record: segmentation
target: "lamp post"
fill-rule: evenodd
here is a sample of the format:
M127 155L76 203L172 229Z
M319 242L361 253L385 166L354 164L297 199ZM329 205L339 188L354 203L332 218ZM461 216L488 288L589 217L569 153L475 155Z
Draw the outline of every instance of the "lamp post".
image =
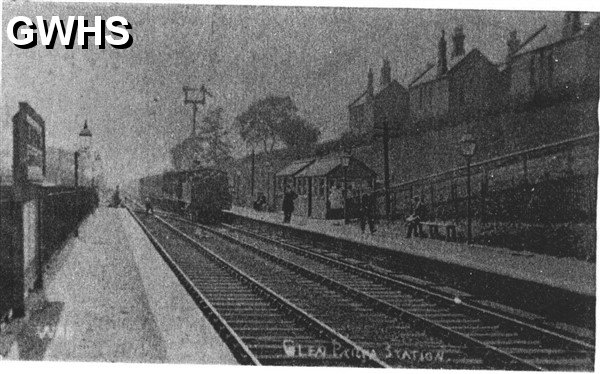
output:
M347 171L350 161L350 153L346 149L342 155L341 154L340 162L342 166L343 170L343 197L344 205L343 209L344 217L344 224L348 224L349 220L347 202Z
M472 243L472 233L471 226L472 228L471 205L471 161L476 149L476 145L475 141L470 133L463 135L460 141L461 151L462 155L465 157L467 166L467 243L470 244Z
M275 189L273 189L273 193L271 195L271 184L272 186L271 180L272 174L273 176L274 169L273 165L271 161L266 161L265 166L267 173L267 194L269 202L274 206L275 204Z
M240 201L239 186L241 182L242 173L241 172L239 169L236 169L235 172L235 199L236 205L239 205L240 204L239 199Z
M79 158L81 154L87 152L91 146L92 138L91 132L88 127L87 120L85 120L83 128L79 134L78 141L78 145L77 149L74 154L74 167L75 189L76 187L75 195L75 199L76 219L79 219ZM78 235L78 225L76 225L75 232L75 237L79 236Z
M250 201L254 200L255 180L255 150L253 145L252 149L251 158L251 194Z

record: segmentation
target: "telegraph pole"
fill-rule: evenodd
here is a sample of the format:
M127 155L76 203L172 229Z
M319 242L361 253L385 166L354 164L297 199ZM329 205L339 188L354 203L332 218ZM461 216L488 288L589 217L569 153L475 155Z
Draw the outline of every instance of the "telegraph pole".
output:
M251 200L252 202L254 198L255 180L255 152L254 147L252 148L251 161Z
M385 200L385 209L386 215L389 220L390 216L390 190L389 155L389 133L388 122L384 121L383 143L384 161L384 178Z
M203 84L200 89L187 86L183 86L184 98L184 104L192 104L193 108L192 131L192 136L196 136L196 120L198 108L198 104L205 105L206 100L206 96L213 97L213 95L206 89ZM191 91L199 91L203 94L201 99L194 99L189 98L188 93Z

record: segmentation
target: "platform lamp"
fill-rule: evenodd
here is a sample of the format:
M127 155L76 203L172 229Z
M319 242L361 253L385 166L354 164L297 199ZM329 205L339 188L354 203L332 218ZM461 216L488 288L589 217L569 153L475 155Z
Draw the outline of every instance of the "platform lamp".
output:
M469 133L462 135L460 142L461 152L466 159L467 171L467 243L470 244L472 243L472 230L471 201L471 160L475 153L476 148L476 144L473 136Z
M84 128L80 131L78 139L77 149L74 154L75 172L75 187L79 187L79 158L82 153L86 152L90 149L92 140L92 134L88 127L87 120L84 123Z
M274 194L275 196L275 191L273 191L273 195L271 195L271 175L273 174L274 170L274 169L273 165L271 161L266 161L264 165L267 173L267 186L266 186L268 198L272 203L274 207L275 203L275 199Z
M348 199L347 192L347 170L349 166L351 156L349 150L345 150L340 157L340 163L343 169L343 197L344 205L343 209L344 217L344 224L348 224L349 220L347 204L347 197Z
M79 158L81 154L86 152L90 149L92 141L92 134L88 127L87 120L85 120L83 129L79 132L78 140L77 149L74 154L74 169L75 189L76 187L75 196L75 208L77 211L77 219L79 219L79 193L78 189L79 185ZM78 235L78 226L77 224L74 233L75 237L79 236Z
M242 173L239 169L235 169L235 194L236 192L235 200L237 205L240 205L240 193L239 191L240 185L242 181Z

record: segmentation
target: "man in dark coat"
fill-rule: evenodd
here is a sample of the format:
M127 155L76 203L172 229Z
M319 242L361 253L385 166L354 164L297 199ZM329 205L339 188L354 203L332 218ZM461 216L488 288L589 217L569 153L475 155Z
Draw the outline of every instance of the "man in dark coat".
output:
M153 206L151 201L149 197L146 197L145 202L146 215L147 214L154 214Z
M374 234L376 231L375 225L376 209L376 202L374 193L366 192L361 196L360 207L360 224L362 232L364 233L367 222L368 223L371 234Z
M282 209L284 213L284 223L290 223L292 213L294 209L294 201L297 197L297 194L288 186L286 186L284 192L284 196L282 205Z

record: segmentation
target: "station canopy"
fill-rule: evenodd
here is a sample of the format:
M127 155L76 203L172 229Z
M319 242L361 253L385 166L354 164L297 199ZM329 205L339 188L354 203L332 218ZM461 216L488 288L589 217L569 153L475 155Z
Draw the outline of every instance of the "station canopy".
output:
M329 157L324 159L320 159L316 161L295 176L297 177L329 177L338 178L342 176L342 170L341 159L338 155L337 157ZM375 178L376 173L362 162L354 157L350 157L348 169L347 173L349 178L366 179Z
M295 161L276 173L276 176L279 177L289 176L293 176L305 169L308 166L314 162L314 159L310 159L306 160L301 160Z

